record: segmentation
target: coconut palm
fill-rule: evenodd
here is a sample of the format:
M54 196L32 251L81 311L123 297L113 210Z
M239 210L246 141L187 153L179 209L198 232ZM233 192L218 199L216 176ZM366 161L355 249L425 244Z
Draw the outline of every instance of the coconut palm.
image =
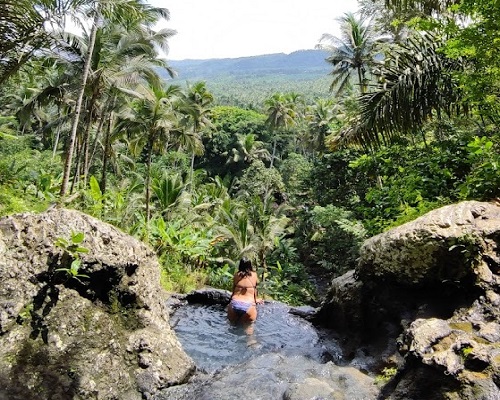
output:
M61 187L60 196L62 197L66 194L72 163L73 155L78 127L88 78L90 73L92 58L96 41L98 29L103 21L108 21L113 24L118 24L124 26L127 30L152 32L151 26L161 18L166 19L170 17L167 9L155 8L143 3L141 0L116 0L108 1L96 0L92 5L87 16L92 16L92 21L88 44L78 97L76 102L74 115L64 167L63 180ZM162 46L164 50L168 50L168 45L164 44Z
M276 156L277 138L280 131L285 131L290 127L294 125L299 115L297 111L300 96L294 93L285 94L281 93L276 93L269 98L265 100L265 105L267 112L267 118L266 123L269 127L273 136L273 147L270 166L272 169Z
M193 176L195 156L203 155L204 149L202 139L202 129L211 126L211 122L209 116L214 98L212 94L207 90L205 82L198 82L193 85L188 85L187 93L181 106L184 115L183 122L184 129L178 139L182 146L191 151L191 168L190 172L191 178L191 186L193 183Z
M254 246L258 264L262 269L262 274L261 281L265 280L267 269L267 257L275 247L279 239L284 233L289 223L289 219L285 214L289 207L284 203L278 206L274 204L273 197L269 194L262 199L258 196L253 197L250 202L248 208L248 216L253 228L253 248Z
M179 129L178 124L180 117L176 108L176 102L178 102L181 92L179 86L170 86L166 88L162 87L143 88L140 98L134 101L129 115L124 115L118 123L117 129L130 138L130 143L133 154L138 156L145 150L146 168L146 192L145 196L146 212L145 219L148 223L150 216L150 191L151 169L152 156L154 151L165 152L171 143L171 132Z
M308 135L305 141L309 148L314 152L322 154L325 149L325 138L331 134L333 125L337 119L339 112L339 107L330 99L317 99L313 105L308 108L305 117L307 121L307 131Z
M323 34L317 47L330 53L330 55L325 60L333 66L331 74L334 78L329 89L333 91L337 88L336 94L338 95L344 91L351 81L352 75L356 73L360 92L365 93L368 86L368 76L376 63L375 57L378 51L378 45L382 40L373 29L373 25L364 18L357 18L353 13L347 13L339 19L340 23L341 35L337 37L327 33Z
M2 16L0 20L0 85L20 69L26 62L34 57L42 49L46 49L55 43L50 30L63 25L66 15L77 6L77 1L64 1L3 0L2 5Z
M428 34L417 36L411 39L396 52L394 51L386 61L385 66L377 73L379 82L377 90L363 95L360 99L361 112L358 118L351 124L345 127L333 141L333 146L351 143L371 147L386 143L394 136L415 132L423 123L434 116L439 116L442 112L450 115L459 111L467 112L467 105L461 102L460 91L451 74L467 68L462 60L451 60L438 50L441 44L438 38Z
M245 163L250 164L255 160L259 159L269 161L271 157L268 150L264 147L265 145L263 141L256 140L256 135L250 133L245 135L239 134L236 135L237 137L236 147L232 148L232 153L228 160L228 163L238 163L242 161Z

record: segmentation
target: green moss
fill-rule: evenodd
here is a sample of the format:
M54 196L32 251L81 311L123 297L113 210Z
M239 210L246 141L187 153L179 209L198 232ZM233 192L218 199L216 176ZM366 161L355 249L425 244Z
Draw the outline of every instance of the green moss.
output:
M460 351L462 356L466 359L473 351L473 347L472 347L466 346L468 347L461 348Z
M380 374L375 377L375 383L379 385L383 385L390 381L397 373L397 371L398 371L396 367L385 367L381 372Z
M122 328L129 331L138 329L144 327L138 316L136 310L133 305L133 302L129 305L124 305L122 300L122 296L117 291L112 291L109 296L109 301L108 310L111 315L115 317L115 321L120 324Z
M17 323L23 325L29 321L31 320L31 314L33 310L34 306L33 303L29 303L20 311L18 316L17 319Z
M461 330L465 332L470 333L474 332L474 329L472 323L468 322L452 322L454 323L449 323L450 328L453 329Z

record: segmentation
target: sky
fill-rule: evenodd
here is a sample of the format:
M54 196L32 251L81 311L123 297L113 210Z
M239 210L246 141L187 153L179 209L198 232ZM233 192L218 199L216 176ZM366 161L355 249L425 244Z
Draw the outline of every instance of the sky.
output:
M288 53L298 50L315 48L324 32L339 36L339 24L337 19L347 12L357 12L357 0L150 0L149 3L155 6L166 8L170 11L170 20L159 25L160 28L168 28L176 30L177 34L169 40L170 50L166 59L175 60L191 59L232 58L277 53Z

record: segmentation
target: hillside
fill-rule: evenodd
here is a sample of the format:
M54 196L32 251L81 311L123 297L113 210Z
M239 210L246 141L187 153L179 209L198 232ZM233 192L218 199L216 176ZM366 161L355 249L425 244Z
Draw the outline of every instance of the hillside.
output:
M174 70L178 73L177 79L187 80L188 79L205 79L227 75L234 75L239 76L248 75L253 76L276 75L295 75L300 74L323 75L328 74L330 68L328 64L325 60L327 53L321 50L302 50L287 54L281 53L247 57L218 59L192 60L170 61L169 63Z
M236 58L193 60L169 61L169 65L176 71L177 75L174 80L165 75L165 78L174 83L182 85L187 82L205 81L209 90L213 93L217 104L232 105L255 108L260 108L266 98L277 92L294 92L302 94L308 101L318 97L328 97L331 78L328 74L332 68L325 60L327 53L320 50L302 50L287 54L282 53Z

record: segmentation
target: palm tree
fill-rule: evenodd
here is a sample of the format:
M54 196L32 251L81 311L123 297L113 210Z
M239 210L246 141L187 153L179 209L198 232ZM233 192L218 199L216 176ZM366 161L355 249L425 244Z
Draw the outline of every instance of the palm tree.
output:
M201 81L189 86L182 105L182 109L185 116L183 120L184 124L184 133L178 138L181 142L191 153L191 165L190 169L191 181L191 186L193 183L193 177L195 156L204 154L204 149L202 139L202 129L211 126L211 122L209 116L214 98L212 94L207 90L205 82Z
M54 28L59 28L63 26L66 15L79 5L76 1L71 1L3 0L2 5L2 16L0 20L0 86L26 63L35 56L40 49L47 49L56 43L52 34Z
M288 128L295 124L298 115L297 108L299 99L300 101L299 95L292 93L286 94L280 93L276 93L265 101L265 105L267 109L267 118L266 123L270 128L273 135L273 148L270 166L272 169L276 155L277 137L280 130L286 131Z
M248 208L248 216L253 228L253 245L257 258L258 265L262 268L262 274L261 281L265 280L267 269L267 264L266 259L270 252L275 248L278 238L285 232L289 222L289 218L284 213L289 207L284 203L276 207L269 192L262 200L258 195L252 198Z
M151 165L153 153L156 150L162 152L166 150L170 144L171 132L178 129L179 116L176 107L181 92L179 86L170 86L166 88L162 87L143 88L142 95L140 99L134 101L132 105L131 114L123 117L118 123L117 130L122 132L131 138L130 142L134 155L140 155L145 149L146 165L146 193L145 197L146 209L145 219L147 223L150 218L150 195Z
M306 119L308 123L307 130L308 134L307 143L313 151L322 154L325 149L325 139L332 131L332 126L337 119L337 115L339 108L331 99L317 99L314 104L307 109L306 115Z
M453 73L463 70L466 66L462 60L453 60L446 57L443 53L438 51L442 44L437 37L427 34L411 38L406 45L400 47L399 51L393 51L377 74L379 83L377 89L373 92L364 94L360 99L361 113L354 122L343 129L331 144L335 146L346 144L356 144L368 147L375 147L389 141L392 137L414 132L426 121L435 115L439 116L442 112L450 115L457 112L467 112L467 104L462 103L460 91L453 77Z
M127 30L138 31L153 32L151 26L160 19L169 19L169 15L168 10L160 8L155 8L143 3L142 0L131 0L127 1L119 0L115 0L107 2L100 0L96 0L92 5L89 15L93 17L89 39L82 76L80 88L75 107L75 112L70 135L66 158L64 166L63 179L61 187L60 196L64 197L67 190L79 121L88 78L90 73L98 29L102 20L107 21L125 26ZM168 46L165 42L162 46L163 50L168 50Z
M378 50L378 45L381 41L381 38L377 37L372 24L362 18L356 18L354 14L350 13L346 13L340 20L341 37L339 38L327 33L323 34L317 48L328 51L330 54L325 60L333 66L331 74L334 78L329 89L332 91L337 87L337 95L343 92L347 87L350 82L353 73L357 74L359 88L361 93L365 93L368 86L368 81L367 74L371 73L371 69L376 63L374 58Z
M236 134L237 138L236 147L232 149L232 155L228 158L228 163L238 163L242 160L244 163L251 164L255 160L259 159L268 161L272 158L268 150L264 147L264 143L262 141L256 140L256 135L250 133L246 135Z
M245 256L251 259L256 259L256 253L253 228L250 223L246 208L237 202L229 198L221 204L217 218L217 233L223 237L227 241L226 248L228 251L223 260L234 266L241 257Z

